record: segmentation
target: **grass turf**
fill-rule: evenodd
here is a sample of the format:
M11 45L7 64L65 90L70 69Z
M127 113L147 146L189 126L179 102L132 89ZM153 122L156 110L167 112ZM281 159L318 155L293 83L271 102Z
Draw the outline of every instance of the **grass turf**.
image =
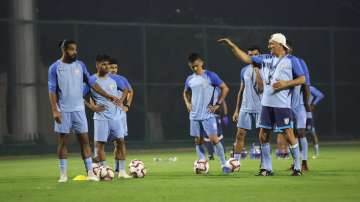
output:
M55 155L0 157L0 202L21 201L74 201L78 202L85 201L144 201L148 202L155 201L203 201L207 202L248 201L256 202L281 201L358 201L360 197L360 143L356 142L349 144L342 144L322 145L321 150L321 155L319 159L309 160L310 171L306 173L301 177L289 177L290 172L286 170L290 166L291 160L278 160L273 158L273 165L276 176L268 177L257 177L253 175L258 171L259 160L242 160L241 172L228 175L221 174L218 158L210 162L210 174L206 176L202 175L195 175L192 171L192 166L196 156L194 151L190 150L129 151L129 159L137 158L143 160L148 170L148 174L144 179L114 180L110 182L78 182L70 180L66 183L61 184L57 183L58 175L58 162ZM78 154L72 154L69 158L69 177L71 178L78 174L85 174L83 164ZM176 156L178 160L174 162L167 161L166 158ZM108 164L112 166L113 162L108 153ZM161 162L153 162L154 157L162 158Z

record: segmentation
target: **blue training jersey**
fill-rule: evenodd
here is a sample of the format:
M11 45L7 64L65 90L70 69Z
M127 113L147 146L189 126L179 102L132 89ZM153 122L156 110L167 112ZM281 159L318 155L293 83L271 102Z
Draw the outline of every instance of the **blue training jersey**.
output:
M302 105L304 104L304 100L303 96L305 92L301 85L294 87L292 95L291 106L292 108L296 108L297 106ZM298 61L301 67L303 72L304 72L305 78L306 82L305 80L306 85L310 86L310 77L307 65L306 64L303 59L298 58L295 56L290 56L294 58L293 59Z
M192 110L189 115L190 120L204 120L209 118L214 117L214 114L208 111L208 106L214 103L215 95L216 87L219 87L223 82L216 73L211 71L205 70L202 74L198 75L194 73L187 78L185 84L185 91L191 91L191 98Z
M272 86L274 83L280 80L289 81L300 76L304 76L304 73L301 68L299 62L293 59L293 57L286 55L280 58L270 54L265 54L263 55L255 56L251 57L253 62L257 64L261 67L261 75L264 83L264 87L263 96L261 102L262 106L274 107L281 108L291 108L291 89L286 89L278 91L275 91Z
M258 90L256 86L256 73L252 65L247 65L241 69L240 76L240 78L241 82L244 87L241 104L240 111L252 113L260 113L261 109L261 99L262 95L258 92Z
M92 89L91 90L91 96L97 105L101 105L105 107L105 110L101 112L95 112L93 118L95 120L117 120L121 118L122 109L114 104L113 102L104 97L97 93ZM95 74L91 76L96 82L104 91L110 95L117 96L118 98L118 90L123 90L127 88L122 80L117 81L113 79L108 75L104 77L97 77L99 76ZM85 88L87 89L84 92L85 95L89 92L89 88Z
M84 81L87 86L91 86L95 84L95 80L91 79L86 67L84 63L78 60L71 63L65 63L60 60L58 60L49 67L48 76L48 88L49 92L56 93L58 98L57 105L60 111L64 112L68 112L81 111L85 109L83 95Z

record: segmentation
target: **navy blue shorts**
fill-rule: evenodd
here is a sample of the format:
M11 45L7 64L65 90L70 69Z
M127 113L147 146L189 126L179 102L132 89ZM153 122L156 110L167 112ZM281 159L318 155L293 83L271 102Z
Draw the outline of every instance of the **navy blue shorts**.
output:
M272 107L262 106L261 114L260 119L260 128L279 130L289 128L293 128L293 121L292 110L288 108L282 108Z

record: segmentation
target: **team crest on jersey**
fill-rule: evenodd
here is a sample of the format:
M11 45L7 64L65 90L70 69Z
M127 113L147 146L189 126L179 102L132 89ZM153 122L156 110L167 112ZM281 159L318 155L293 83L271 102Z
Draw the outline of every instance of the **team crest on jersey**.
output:
M290 119L289 118L285 118L284 121L285 126L286 125L289 124Z
M77 67L74 71L74 72L76 75L80 75L80 69L78 68Z
M113 83L112 83L109 85L110 89L116 89L116 85Z

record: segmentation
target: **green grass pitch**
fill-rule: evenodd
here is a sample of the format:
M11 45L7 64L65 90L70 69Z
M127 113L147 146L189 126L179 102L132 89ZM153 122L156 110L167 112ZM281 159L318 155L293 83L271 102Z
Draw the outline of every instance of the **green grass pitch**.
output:
M242 160L241 172L228 175L221 174L218 160L210 161L210 174L206 176L202 175L195 175L191 169L196 156L194 150L175 150L129 151L129 160L135 158L143 160L148 170L148 175L143 179L115 180L108 182L78 182L70 180L66 183L61 184L57 183L58 175L58 163L55 155L4 157L0 157L0 202L22 201L51 202L61 201L80 202L100 201L104 202L115 201L143 201L147 202L156 201L194 201L217 202L240 201L263 202L274 201L278 202L299 201L324 201L329 202L342 201L360 201L360 142L334 144L322 145L320 159L309 160L310 171L306 173L301 177L289 177L290 172L286 170L290 164L292 160L278 160L273 157L273 165L276 176L268 177L257 177L253 175L258 171L259 160ZM78 154L72 154L69 158L69 177L71 178L78 174L85 174L83 164ZM177 156L177 162L166 162L166 158ZM154 157L163 158L161 162L153 162ZM108 164L112 166L113 162L108 153Z

